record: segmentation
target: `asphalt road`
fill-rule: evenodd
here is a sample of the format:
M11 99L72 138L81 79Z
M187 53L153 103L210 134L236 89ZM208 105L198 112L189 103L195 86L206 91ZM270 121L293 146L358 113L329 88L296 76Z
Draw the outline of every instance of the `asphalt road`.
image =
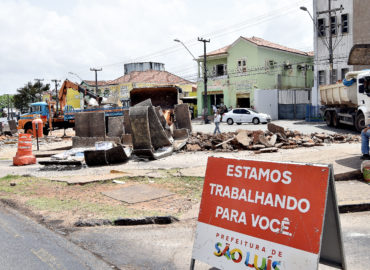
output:
M185 270L189 269L193 244L195 228L195 220L188 220L190 221L177 223L169 225L153 225L122 227L105 227L85 228L72 233L68 237L73 241L96 253L100 254L104 259L113 263L122 269L149 270ZM340 216L345 255L347 270L368 270L370 262L369 247L370 249L370 228L369 224L370 216L370 212L341 214ZM195 270L207 270L212 267L201 262L197 261L195 265ZM338 269L320 264L319 270L331 270Z
M4 205L0 205L0 237L1 241L0 250L0 269L18 269L39 270L48 269L59 270L82 269L112 269L112 267L89 252L68 241L67 239L49 230L30 219L19 214L15 211L11 209L7 209Z

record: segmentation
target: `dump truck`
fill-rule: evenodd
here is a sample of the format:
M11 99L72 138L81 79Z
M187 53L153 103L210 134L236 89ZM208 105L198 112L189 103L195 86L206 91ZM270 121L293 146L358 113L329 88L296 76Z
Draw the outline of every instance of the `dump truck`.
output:
M43 122L43 132L46 136L51 130L73 128L75 123L75 114L82 112L98 112L102 111L105 112L106 117L116 116L120 116L124 115L124 111L128 107L115 107L103 105L101 104L102 98L90 92L86 89L75 83L65 80L58 93L58 102L51 100L44 102L39 102L31 103L30 106L29 112L21 115L18 124L17 129L23 129L27 133L32 134L32 120L39 117ZM67 88L71 88L83 94L84 97L88 96L90 98L94 100L98 107L83 109L74 109L73 107L66 104Z
M321 104L325 106L322 109L325 120L328 126L332 126L337 127L341 124L352 126L354 126L359 132L370 123L370 71L355 71L346 73L344 82L330 85L320 86L320 90Z
M322 107L321 110L327 125L337 127L341 124L343 124L354 127L359 132L368 125L370 124L370 70L364 70L360 71L352 71L347 73L343 82L327 85L320 86L320 94ZM370 44L359 44L354 46L351 50L348 61L349 65L370 65Z

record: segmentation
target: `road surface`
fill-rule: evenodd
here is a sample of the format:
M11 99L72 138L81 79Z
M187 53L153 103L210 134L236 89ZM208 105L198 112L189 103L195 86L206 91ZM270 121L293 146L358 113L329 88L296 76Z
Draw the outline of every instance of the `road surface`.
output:
M82 269L115 269L113 267L98 258L91 253L70 242L63 237L49 230L30 219L19 214L15 211L7 208L1 204L0 207L0 237L1 241L0 250L0 269L18 269L39 270L48 269L59 270Z

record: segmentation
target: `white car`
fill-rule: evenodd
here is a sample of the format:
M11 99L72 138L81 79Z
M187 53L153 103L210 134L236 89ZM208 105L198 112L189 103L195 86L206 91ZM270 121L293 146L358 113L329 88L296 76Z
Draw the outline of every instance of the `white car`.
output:
M239 126L241 123L252 123L256 125L260 123L267 123L271 121L271 116L267 114L261 113L249 108L236 108L222 115L222 122L226 122L227 124L231 125L236 122Z

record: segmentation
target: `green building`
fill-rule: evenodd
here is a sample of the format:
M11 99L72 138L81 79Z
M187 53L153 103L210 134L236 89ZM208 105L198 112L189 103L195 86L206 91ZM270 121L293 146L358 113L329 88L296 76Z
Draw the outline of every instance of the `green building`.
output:
M243 37L239 37L236 41L229 45L214 51L207 53L207 71L208 80L207 89L208 109L210 114L211 106L224 104L228 107L254 107L256 90L285 90L290 89L310 91L313 86L313 53L308 53L273 43L257 37L247 38ZM198 108L203 108L204 93L203 74L203 67L202 67L197 85L197 92ZM199 64L203 66L203 55L198 60Z

